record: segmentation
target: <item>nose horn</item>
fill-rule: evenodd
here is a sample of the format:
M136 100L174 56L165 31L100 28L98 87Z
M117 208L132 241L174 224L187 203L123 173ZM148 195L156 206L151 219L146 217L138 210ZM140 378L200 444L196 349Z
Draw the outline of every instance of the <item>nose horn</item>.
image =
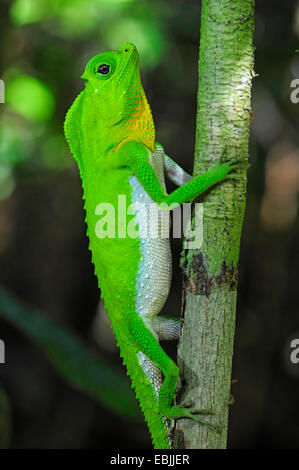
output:
M134 44L130 43L127 42L127 43L122 44L119 50L121 51L119 52L125 52L129 51L131 52L132 50L136 50L136 48Z

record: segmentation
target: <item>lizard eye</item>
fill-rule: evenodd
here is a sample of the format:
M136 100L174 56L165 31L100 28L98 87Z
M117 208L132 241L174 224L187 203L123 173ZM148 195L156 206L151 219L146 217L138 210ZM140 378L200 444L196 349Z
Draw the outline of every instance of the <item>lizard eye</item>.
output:
M104 64L102 64L98 67L97 72L101 74L106 75L110 72L110 65Z

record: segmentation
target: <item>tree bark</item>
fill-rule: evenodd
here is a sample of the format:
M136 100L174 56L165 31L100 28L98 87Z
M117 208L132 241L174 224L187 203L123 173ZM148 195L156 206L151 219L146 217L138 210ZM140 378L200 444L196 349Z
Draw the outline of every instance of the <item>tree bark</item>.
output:
M183 252L182 265L184 270L182 328L182 333L178 349L178 361L181 375L182 385L176 401L198 408L211 408L215 414L201 417L222 427L218 430L189 419L177 420L174 431L174 448L225 448L227 443L228 413L230 399L231 371L235 323L237 276L240 241L246 198L246 181L250 119L251 80L253 76L253 48L254 0L202 0L197 123L194 174L198 175L218 163L226 161L239 163L234 177L215 186L198 200L203 206L203 242L200 248Z

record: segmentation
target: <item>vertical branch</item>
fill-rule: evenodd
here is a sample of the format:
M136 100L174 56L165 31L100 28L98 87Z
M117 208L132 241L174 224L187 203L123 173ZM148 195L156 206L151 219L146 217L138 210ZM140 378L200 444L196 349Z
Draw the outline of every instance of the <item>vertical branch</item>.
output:
M174 448L226 448L227 430L236 305L237 273L240 239L246 199L246 172L248 157L248 141L249 137L251 80L253 75L253 48L254 0L202 0L202 8L197 123L194 175L198 175L220 162L229 161L239 163L235 177L215 186L199 200L203 205L203 245L197 250L190 250L183 255L184 281L184 300L182 334L178 350L178 358L183 386L177 401L199 408L212 408L214 414L203 418L223 427L219 431L192 420L177 420L174 434Z

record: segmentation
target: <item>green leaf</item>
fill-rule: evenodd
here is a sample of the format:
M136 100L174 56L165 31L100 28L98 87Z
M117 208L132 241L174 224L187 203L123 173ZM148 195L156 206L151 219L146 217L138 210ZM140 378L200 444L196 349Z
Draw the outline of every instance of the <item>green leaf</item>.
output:
M0 287L0 315L32 339L46 354L55 369L68 384L84 392L114 412L127 418L140 419L141 415L138 410L137 402L126 378L114 371L111 366L85 348L77 337L56 324L53 320L41 313L36 312L22 304L18 299Z

